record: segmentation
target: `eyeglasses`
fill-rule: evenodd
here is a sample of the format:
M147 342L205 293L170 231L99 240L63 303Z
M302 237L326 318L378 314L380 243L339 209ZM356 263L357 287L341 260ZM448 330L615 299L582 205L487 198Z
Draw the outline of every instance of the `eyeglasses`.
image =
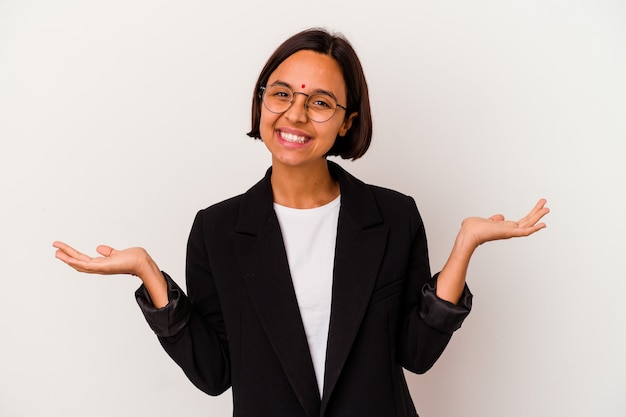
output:
M285 85L278 84L260 88L262 91L262 101L267 110L276 114L281 114L289 110L295 101L295 95L300 94L306 97L304 106L308 117L312 122L322 123L331 119L335 114L338 108L340 108L347 112L347 108L337 103L334 97L324 93L317 93L310 95L300 92L295 92Z

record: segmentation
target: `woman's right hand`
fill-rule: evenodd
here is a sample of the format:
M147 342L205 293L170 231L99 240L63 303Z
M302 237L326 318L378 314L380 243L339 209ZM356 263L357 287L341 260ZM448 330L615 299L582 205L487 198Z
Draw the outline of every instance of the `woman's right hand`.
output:
M142 248L132 248L119 251L105 245L98 246L96 250L102 256L94 258L80 252L68 245L57 240L53 245L57 250L55 256L62 261L79 272L109 275L114 274L128 274L140 276L142 267L146 264L146 261L149 257L146 251Z
M137 247L121 250L117 250L109 246L103 245L98 246L96 250L101 256L93 258L76 250L63 242L56 241L52 244L57 250L54 256L79 272L108 275L119 274L129 274L137 276L142 280L151 297L156 308L164 307L168 303L167 284L159 268L146 251L142 248Z

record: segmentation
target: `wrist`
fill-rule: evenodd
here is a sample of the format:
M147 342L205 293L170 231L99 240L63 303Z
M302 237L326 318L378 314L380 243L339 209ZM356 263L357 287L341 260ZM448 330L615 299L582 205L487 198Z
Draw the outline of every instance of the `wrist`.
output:
M155 307L160 308L166 306L168 303L167 283L163 275L158 266L146 251L142 249L142 253L138 260L137 271L137 276L141 279L149 294Z
M480 243L473 233L472 233L462 226L458 233L453 246L453 252L459 255L464 255L470 257L478 246L480 245Z
M155 276L160 276L161 274L160 269L151 257L146 251L142 249L142 255L137 259L137 264L134 275L138 276L145 283L153 280Z

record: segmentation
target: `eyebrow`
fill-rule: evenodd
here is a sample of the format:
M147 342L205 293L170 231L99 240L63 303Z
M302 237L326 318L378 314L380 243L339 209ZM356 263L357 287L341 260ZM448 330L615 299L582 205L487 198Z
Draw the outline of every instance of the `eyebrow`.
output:
M337 101L337 97L331 92L323 89L317 89L313 90L309 96L313 94L321 94L326 95L331 97ZM270 85L280 85L288 88L292 90L293 91L295 91L294 87L288 83L280 80L276 80Z

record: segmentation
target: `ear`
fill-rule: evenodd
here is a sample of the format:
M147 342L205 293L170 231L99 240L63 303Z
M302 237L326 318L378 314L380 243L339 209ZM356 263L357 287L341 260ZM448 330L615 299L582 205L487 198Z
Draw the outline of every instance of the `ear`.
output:
M353 112L344 120L338 132L338 135L342 137L345 136L349 129L351 128L353 120L358 116L358 112Z

